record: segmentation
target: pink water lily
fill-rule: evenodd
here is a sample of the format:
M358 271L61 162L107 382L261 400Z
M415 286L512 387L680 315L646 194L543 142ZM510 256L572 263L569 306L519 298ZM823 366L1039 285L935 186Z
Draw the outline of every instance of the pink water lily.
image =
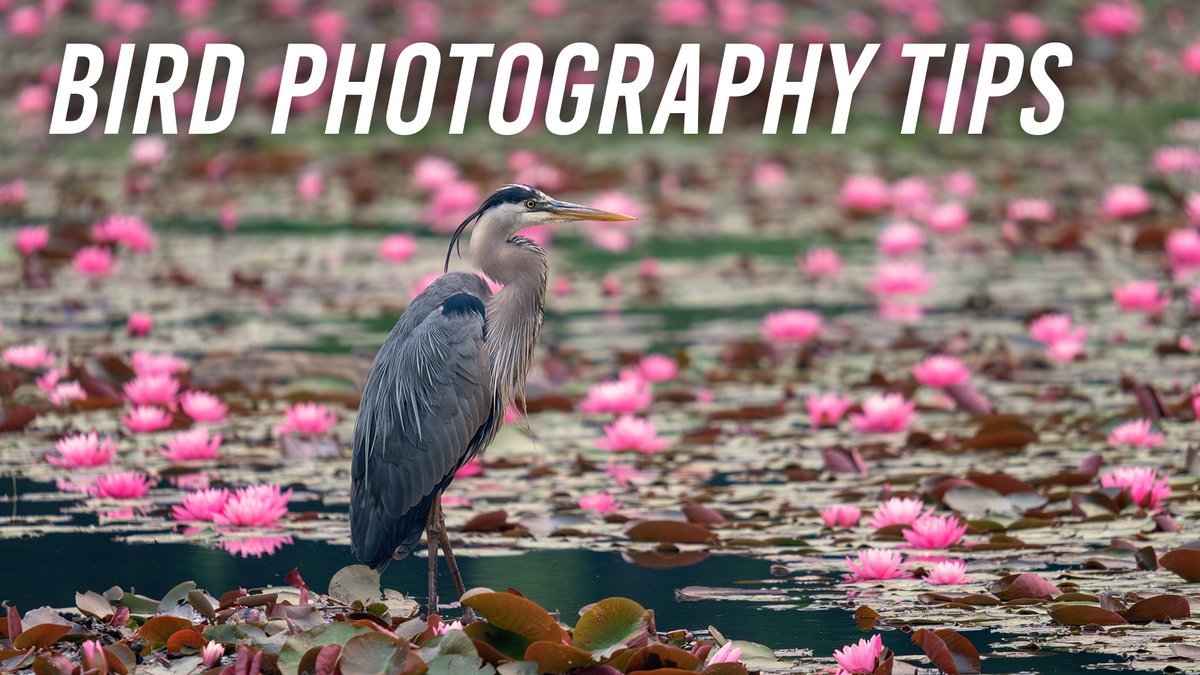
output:
M654 398L641 379L626 378L597 384L590 388L585 397L580 403L580 409L586 413L612 413L619 414L639 412L651 404Z
M604 426L605 437L596 443L597 447L611 452L632 451L649 454L658 452L670 445L670 440L657 437L657 430L654 424L648 420L627 414L620 417L612 423Z
M926 577L928 583L936 585L959 585L967 583L971 580L966 574L966 563L960 560L944 560L936 563L931 566Z
M953 515L937 515L927 514L919 517L907 528L903 530L902 534L910 546L919 549L943 549L958 544L962 539L968 526Z
M829 248L814 248L807 252L799 264L805 275L815 279L835 277L841 274L843 267L842 260L834 250Z
M130 364L135 374L140 377L146 377L160 375L173 375L187 370L186 364L177 357L170 354L159 354L143 351L133 352L130 358Z
M837 201L842 208L851 211L865 213L871 213L881 211L887 208L891 201L890 189L887 183L882 179L873 175L858 174L847 177L843 184Z
M819 314L804 310L783 310L766 315L759 330L768 341L775 343L802 343L810 341L821 333L823 321Z
M218 423L225 420L228 410L226 405L215 396L207 392L199 391L187 391L180 396L180 403L183 410L194 422L205 423Z
M847 505L834 505L821 509L820 516L826 526L832 528L849 528L857 525L861 517L861 509L855 506Z
M179 432L165 442L165 448L160 451L167 460L173 462L183 462L214 459L218 456L222 438L220 434L215 434L210 438L208 430L202 427Z
M1113 295L1114 299L1120 309L1126 312L1139 312L1154 316L1160 314L1169 304L1171 299L1169 293L1161 292L1156 281L1149 280L1135 280L1114 288Z
M30 370L54 366L55 361L54 357L43 344L27 344L8 347L2 352L3 360L11 365Z
M237 489L229 498L221 512L213 516L213 521L219 525L246 527L264 527L276 525L279 519L286 515L288 501L292 495L292 490L282 491L278 485L258 484Z
M393 263L401 263L410 259L417 252L417 243L414 236L406 234L396 234L384 238L379 244L379 255L384 260Z
M56 384L48 393L48 397L51 403L56 406L62 406L72 401L79 401L86 400L87 396L86 392L78 381L73 380Z
M142 406L149 405L157 405L168 408L174 408L180 385L178 381L168 375L148 375L144 376L138 376L123 385L123 392L128 400L136 405Z
M174 519L180 521L213 521L217 515L221 514L230 498L229 490L222 488L198 490L185 495L181 503L172 507L172 514Z
M148 492L151 485L149 477L145 473L134 471L124 471L111 473L98 476L89 491L92 496L100 498L118 499L122 500L140 498Z
M159 407L145 405L132 408L122 419L122 423L129 429L135 433L149 433L159 431L167 428L173 423L173 418L169 412Z
M968 382L970 378L970 371L959 359L944 355L932 355L912 368L913 375L922 385L935 388L943 388Z
M212 668L218 664L225 653L225 649L224 645L218 642L210 640L201 650L200 654L203 663L206 668Z
M337 421L337 416L328 410L326 406L312 402L295 404L286 411L287 422L276 427L277 432L283 434L296 433L308 436L320 436L326 434Z
M861 414L851 414L850 419L852 427L860 433L892 433L904 431L909 427L915 418L915 403L904 399L903 395L896 393L870 396L863 404Z
M856 559L846 557L846 562L852 574L852 580L858 581L877 580L885 580L904 577L908 575L907 566L904 562L903 555L897 551L885 549L872 548L859 551Z
M111 274L116 266L111 251L107 248L96 246L88 246L80 249L74 257L72 263L75 270L85 277L96 279L105 277Z
M27 257L40 250L45 249L49 241L49 228L43 225L39 226L32 225L19 228L14 239L14 243L17 249L22 256Z
M742 656L743 650L734 646L733 641L728 641L718 649L711 651L705 661L706 665L721 663L738 663Z
M640 360L637 367L642 378L648 382L662 382L672 380L678 375L679 367L675 360L660 354L648 354Z
M1154 469L1147 467L1118 467L1100 476L1101 487L1110 488L1119 488L1127 493L1134 504L1152 510L1157 510L1161 507L1161 503L1170 495L1171 489L1168 484L1168 478L1164 477L1160 479Z
M877 529L894 525L910 525L923 515L927 506L920 498L910 498L892 497L876 506L867 524L870 528Z
M152 332L154 325L154 321L151 315L144 313L133 313L128 317L126 325L126 334L132 337L146 337Z
M578 504L581 509L592 511L603 514L617 510L622 505L612 494L605 492L594 492L586 495L579 499Z
M1151 421L1147 419L1137 419L1116 426L1107 437L1107 441L1113 445L1125 445L1135 447L1154 448L1162 445L1166 437L1161 433L1154 432Z
M57 455L48 454L45 459L52 465L72 468L102 466L110 463L117 450L117 443L109 437L101 438L94 431L86 434L81 433L61 438L56 444Z
M813 427L836 426L845 414L853 405L853 401L847 397L843 397L835 393L827 393L820 395L810 395L805 398L805 404L811 423Z
M868 639L861 639L834 652L834 658L838 665L837 675L868 675L875 672L880 657L883 651L882 638L877 634Z
M151 251L156 247L157 241L148 223L136 216L124 214L115 214L93 225L93 237L97 242L121 244L133 251L140 252L146 252Z

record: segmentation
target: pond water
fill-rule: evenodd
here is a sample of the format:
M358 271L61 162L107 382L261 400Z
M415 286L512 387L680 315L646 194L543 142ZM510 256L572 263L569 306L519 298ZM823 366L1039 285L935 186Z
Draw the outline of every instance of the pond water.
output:
M548 609L561 611L568 624L579 608L617 589L655 611L658 629L703 629L711 624L726 634L761 642L777 650L811 650L817 656L830 655L834 649L863 637L846 610L802 608L804 597L783 610L738 600L677 600L676 590L691 586L758 588L770 582L770 564L765 561L718 554L686 567L655 569L631 564L619 554L579 550L548 550L514 556L458 557L468 585L502 589L513 587ZM241 584L282 585L284 575L295 566L317 590L341 567L356 562L347 548L299 539L273 556L241 558L219 549L183 544L132 544L114 540L110 534L58 534L3 541L0 559L0 596L24 611L47 602L62 608L74 605L74 591L93 590L101 592L114 584L156 598L186 578L217 594ZM1045 650L1031 655L1014 647L1029 640L1009 639L988 630L962 631L986 657L984 672L997 673L1122 672L1111 657ZM384 575L383 585L420 598L425 592L426 559L416 556L392 563ZM899 654L920 654L902 630L884 630L884 643ZM444 590L453 586L443 564L439 583ZM452 617L456 610L443 610Z

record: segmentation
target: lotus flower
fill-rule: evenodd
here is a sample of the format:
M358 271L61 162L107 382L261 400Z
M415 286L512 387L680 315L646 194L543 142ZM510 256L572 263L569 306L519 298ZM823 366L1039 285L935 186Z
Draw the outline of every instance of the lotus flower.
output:
M852 574L852 579L856 581L877 580L886 580L907 576L907 567L904 563L902 554L897 551L892 550L872 548L859 551L857 557L857 562L850 557L846 557L846 562Z
M201 391L187 391L180 396L180 402L183 410L193 421L201 423L218 423L225 420L228 407L215 396L209 393Z
M767 340L774 343L805 343L820 334L822 329L822 319L820 315L806 310L784 310L768 314L763 320L760 331Z
M921 229L913 223L907 222L897 222L885 228L880 234L877 241L877 249L885 255L893 257L901 256L921 250L925 245L925 238Z
M852 414L850 418L851 424L855 430L861 433L891 433L905 431L915 418L915 403L905 400L901 394L891 393L869 397L863 404L861 414Z
M282 434L295 433L308 436L322 436L337 422L337 416L332 413L323 405L312 403L298 403L289 408L286 412L287 422L276 427L277 432Z
M172 507L172 513L175 520L182 521L212 521L222 512L230 498L229 490L223 489L208 489L191 492L184 497L181 503Z
M586 495L579 499L578 503L579 507L585 510L594 511L603 514L617 510L622 505L611 493L603 492L594 492Z
M1161 293L1156 282L1148 280L1138 280L1129 282L1114 289L1113 296L1118 306L1122 311L1131 312L1142 312L1152 316L1160 314L1170 302L1170 295L1166 293Z
M821 278L834 277L841 274L843 267L841 259L833 249L827 248L815 248L807 252L800 264L801 268L806 276L816 279Z
M55 361L54 357L48 351L44 345L38 344L29 344L9 347L3 351L3 359L11 365L22 368L35 369L53 366Z
M140 377L146 377L158 375L172 375L187 370L186 364L175 356L168 354L158 354L142 351L132 353L130 361L131 366L135 374Z
M213 435L210 439L208 430L201 427L178 433L166 441L165 448L160 451L167 460L176 463L189 461L214 459L218 456L222 437L218 434Z
M649 406L654 398L640 378L626 378L618 380L600 383L591 387L585 397L580 403L580 410L586 413L604 413L625 414L638 412Z
M856 212L869 213L881 211L890 204L890 190L886 182L875 176L859 174L848 176L843 183L838 199L838 203L843 209Z
M1156 471L1148 467L1118 467L1100 476L1101 487L1110 488L1119 488L1127 492L1132 502L1141 507L1152 510L1159 510L1162 501L1170 495L1171 491L1166 477L1159 479Z
M92 496L100 498L118 499L122 500L139 498L145 495L150 487L150 479L145 473L134 471L124 471L111 473L98 476L89 491Z
M834 528L848 528L856 526L861 518L861 510L857 507L849 505L833 505L820 510L820 517L827 527Z
M844 415L853 405L853 400L834 393L829 393L821 395L811 395L806 397L805 402L811 425L815 427L830 426L836 426Z
M174 408L179 389L179 382L169 375L149 375L147 376L138 376L126 383L123 388L124 395L134 404L142 406L159 405L168 408Z
M48 226L26 226L18 229L14 241L15 246L22 256L27 257L40 250L44 249L48 245L49 237L49 230Z
M675 360L661 354L651 354L642 358L638 364L638 371L643 379L648 382L660 382L672 380L678 375L679 368Z
M244 558L251 557L260 558L265 555L269 556L279 551L283 546L292 544L294 539L290 536L264 536L233 539L227 539L220 541L218 545L232 555Z
M56 384L48 394L49 399L53 405L58 406L64 405L70 401L83 400L87 398L86 392L78 381L69 381Z
M171 414L161 408L150 406L137 406L128 412L122 419L123 424L134 433L149 433L159 431L170 426L173 420Z
M57 456L51 455L46 456L46 461L55 466L76 468L100 466L109 464L117 450L117 443L108 437L101 439L95 431L85 434L81 433L61 438L56 444Z
M670 440L657 438L657 430L653 422L627 414L620 417L612 423L604 426L605 438L597 442L597 447L611 452L634 451L649 454L659 452L670 444Z
M937 515L927 514L918 518L911 524L909 529L903 530L902 534L911 547L921 549L939 549L948 548L960 542L968 526L953 515Z
M275 525L279 519L287 513L287 503L293 493L290 489L283 493L278 485L258 484L237 489L230 497L221 513L215 515L213 521L219 525L246 527L262 527Z
M923 362L912 367L912 373L922 385L935 388L943 388L968 382L970 377L970 370L958 359L950 356L940 355L928 356Z
M1137 447L1153 448L1162 445L1165 439L1164 434L1153 432L1150 419L1138 419L1121 424L1114 428L1107 438L1108 442L1113 445L1127 445Z
M836 675L868 675L875 672L879 659L883 652L883 648L881 636L877 634L868 639L861 639L856 643L845 646L841 649L834 652L834 658L839 667Z
M379 245L379 255L383 260L394 263L401 263L410 259L415 253L417 249L416 239L412 235L404 234L386 236Z
M212 668L218 664L225 652L225 648L223 644L210 640L201 650L201 656L203 664L207 668Z
M710 652L705 662L706 665L721 663L738 663L742 656L744 650L734 647L733 641L728 641L719 648Z
M881 297L892 297L902 295L923 295L931 289L933 282L931 278L919 263L899 261L881 264L876 268L874 276L868 285L868 289L874 294Z
M148 224L137 216L121 214L115 214L93 225L93 237L96 241L104 243L116 243L121 244L133 251L142 252L152 251L156 246L157 242Z
M966 574L966 563L960 560L942 560L931 566L926 577L928 583L936 585L958 585L967 583L971 580Z
M910 525L922 516L925 506L924 502L918 498L907 498L893 497L879 504L866 524L871 528L876 529L894 525Z

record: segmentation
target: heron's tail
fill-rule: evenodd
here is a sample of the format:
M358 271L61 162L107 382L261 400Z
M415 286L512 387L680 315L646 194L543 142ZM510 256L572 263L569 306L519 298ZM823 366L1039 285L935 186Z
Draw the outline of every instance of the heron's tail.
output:
M351 496L350 514L351 548L359 561L381 572L393 559L402 559L416 549L424 532L428 515L435 497L444 487L440 486L398 519L390 516L381 509L374 506L363 490Z

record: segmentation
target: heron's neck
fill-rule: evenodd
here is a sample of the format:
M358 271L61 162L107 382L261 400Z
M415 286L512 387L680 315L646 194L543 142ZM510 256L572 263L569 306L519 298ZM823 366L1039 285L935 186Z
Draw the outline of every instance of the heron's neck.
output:
M477 247L473 237L472 254L476 268L505 286L488 300L486 344L489 348L492 364L494 389L504 409L524 396L526 378L531 368L543 320L548 271L545 253L530 240L520 237L493 246Z

